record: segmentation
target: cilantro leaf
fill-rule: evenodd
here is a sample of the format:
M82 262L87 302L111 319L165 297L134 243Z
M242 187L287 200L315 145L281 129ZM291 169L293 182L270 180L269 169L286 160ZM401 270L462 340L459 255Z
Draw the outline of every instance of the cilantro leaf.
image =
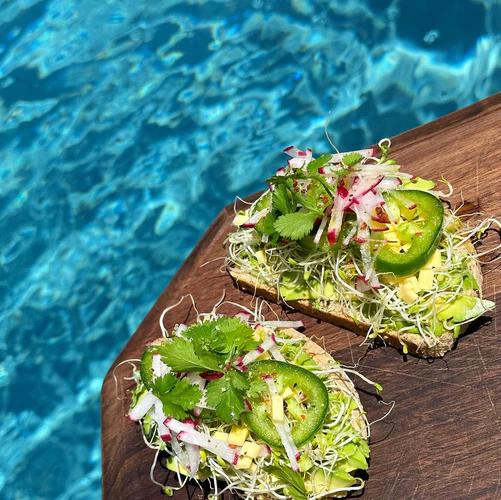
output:
M332 156L331 154L324 154L319 157L314 160L313 160L308 164L307 169L309 173L318 173L318 169L327 163Z
M364 157L364 156L359 153L355 152L351 152L344 155L343 155L342 159L342 163L347 166L353 166L359 163Z
M183 336L191 339L194 346L195 353L206 360L214 361L214 363L224 366L228 362L235 356L253 349L260 343L253 338L253 331L248 324L235 317L226 317L222 316L216 320L208 321L191 326L183 334Z
M289 179L285 177L277 177L281 182L275 186L272 197L272 207L276 210L283 214L287 214L293 212L295 208L295 203L291 192L287 185Z
M206 388L207 404L215 409L216 415L224 421L229 423L238 420L240 416L245 410L244 401L245 391L249 386L247 379L243 374L235 370L230 370L222 377L209 383Z
M216 357L207 352L205 354L202 349L195 350L196 342L192 339L181 337L176 337L155 348L155 352L161 355L162 361L170 367L174 372L189 372L222 371Z
M192 410L201 398L201 392L198 387L192 384L186 379L179 379L174 375L170 373L157 378L153 383L151 391L154 395L159 398L162 403L164 413L169 416L179 419L187 418L188 410Z
M208 358L218 364L224 365L225 361L225 357L219 356L224 350L225 338L220 334L214 331L214 321L204 321L204 322L192 325L188 329L183 332L183 337L191 339L193 343L195 353L199 356Z
M297 212L280 216L276 221L274 225L275 229L282 237L293 240L298 240L309 234L313 228L316 219L318 218L319 214L315 212Z
M318 211L320 216L322 211L323 213L325 209L332 201L332 198L330 194L320 182L316 179L311 179L311 180L306 193L298 194L298 203L310 211Z
M264 470L277 478L287 484L287 493L295 500L306 500L308 498L305 485L304 480L300 473L296 472L289 468L284 466L267 466Z
M267 385L265 381L261 378L253 378L249 383L249 387L247 391L247 396L252 400L261 400L263 393L265 393L269 390Z
M235 317L219 317L214 323L214 328L216 332L220 333L224 336L225 342L224 349L220 352L228 353L232 353L232 355L238 355L256 348L261 343L254 338L252 327Z

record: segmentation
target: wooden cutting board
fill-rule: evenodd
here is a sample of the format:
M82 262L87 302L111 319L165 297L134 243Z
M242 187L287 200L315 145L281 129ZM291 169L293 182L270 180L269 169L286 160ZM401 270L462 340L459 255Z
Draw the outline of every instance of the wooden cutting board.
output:
M285 318L305 320L307 334L321 338L337 360L348 365L358 364L359 372L384 385L383 399L396 402L393 412L384 420L372 426L369 478L363 499L422 499L501 498L501 358L498 327L500 305L490 318L477 321L461 339L458 346L444 358L432 362L412 357L403 358L395 349L382 347L368 351L360 345L362 338L350 332L296 313L274 308ZM123 365L116 369L117 386L114 381L113 370L122 360L139 357L146 343L160 336L158 320L163 308L177 302L182 295L192 293L199 311L209 311L225 291L227 299L250 306L253 298L235 289L231 280L222 268L224 252L223 245L233 214L232 206L221 212L170 284L162 294L108 372L102 388L102 450L103 494L105 499L165 499L149 477L154 452L144 445L138 426L127 419L131 383L122 379L130 374L130 367ZM437 120L393 138L394 154L405 171L437 180L443 175L454 185L453 205L464 197L468 207L501 219L501 93ZM354 379L371 422L380 418L388 408L379 402L370 388ZM484 297L499 302L501 286L501 273L497 263L483 267L485 276ZM165 323L168 327L194 319L194 309L186 299L180 306L167 315ZM200 491L193 487L178 492L176 498L204 498ZM162 482L166 480L167 473L157 465L154 478Z

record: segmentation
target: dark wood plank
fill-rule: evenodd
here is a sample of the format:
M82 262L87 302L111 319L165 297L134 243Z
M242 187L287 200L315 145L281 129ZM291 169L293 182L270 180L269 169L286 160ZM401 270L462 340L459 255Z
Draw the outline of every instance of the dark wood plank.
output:
M361 338L334 326L273 306L281 315L305 320L307 334L320 338L342 363L353 365L358 362L360 372L382 383L386 400L397 402L393 411L384 421L372 425L370 476L362 498L385 499L501 498L501 367L498 330L499 312L487 323L478 322L445 359L429 362L411 357L404 359L392 348L369 350L360 345ZM113 370L123 359L138 358L145 344L160 335L158 319L162 310L178 301L182 295L191 293L199 309L206 312L226 291L226 299L250 305L253 298L236 290L230 279L221 269L223 253L223 242L231 226L232 208L228 206L217 218L176 276L160 297L113 365L105 379L102 391L103 496L107 499L162 499L159 489L150 482L149 471L154 452L144 446L137 426L126 419L130 383L122 380L130 371L125 364L117 368L118 388L114 383ZM501 135L501 93L476 104L396 137L393 142L395 155L406 171L437 179L444 174L455 186L454 203L460 202L462 195L469 205L496 217L501 218L501 149L497 138ZM501 284L499 267L492 264L484 267L485 280L484 295L493 300L499 299ZM386 410L366 387L356 381L370 420L377 420ZM166 327L194 318L190 300L186 300L166 317ZM163 481L166 475L159 467L155 477ZM188 498L187 492L180 492L176 498Z

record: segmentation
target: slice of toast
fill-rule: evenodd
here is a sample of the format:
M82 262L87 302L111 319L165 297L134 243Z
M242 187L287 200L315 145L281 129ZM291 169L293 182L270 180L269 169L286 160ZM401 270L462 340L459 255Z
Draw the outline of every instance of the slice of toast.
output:
M454 346L456 339L452 332L446 332L441 336L437 338L437 343L432 346L427 345L424 340L419 334L403 333L396 331L389 331L381 334L384 341L393 346L399 348L406 344L409 352L425 357L441 357ZM287 301L287 304L305 314L353 331L358 334L366 336L370 325L355 321L342 306L331 301L327 307L319 308L312 302L304 299ZM258 280L253 276L234 267L228 267L228 271L240 289L274 302L281 302L277 289ZM482 275L480 265L476 260L472 259L469 266L469 270L477 281L480 291L482 287ZM467 241L460 250L466 253L475 254L475 248L471 242ZM464 294L481 295L474 290L469 290ZM467 327L463 325L463 330Z

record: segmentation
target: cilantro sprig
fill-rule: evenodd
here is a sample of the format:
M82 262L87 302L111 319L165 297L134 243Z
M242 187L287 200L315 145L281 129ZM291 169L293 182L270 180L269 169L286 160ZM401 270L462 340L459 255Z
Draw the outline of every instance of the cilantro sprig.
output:
M212 321L207 321L193 325L183 332L182 336L173 337L156 348L156 353L160 355L163 362L176 372L203 372L207 371L224 372L226 366L232 362L236 357L255 348L260 343L253 338L253 332L251 328L237 318L227 317L222 317Z
M219 378L208 383L206 389L206 397L208 405L213 408L216 415L226 422L236 421L245 409L244 401L249 384L247 376L234 368L233 363L237 357L256 348L260 342L254 338L252 328L237 318L224 316L212 321L206 321L192 325L179 336L172 337L155 347L155 353L160 355L163 362L174 372L193 372L197 373L214 372L222 374ZM165 413L176 418L185 418L188 410L192 410L202 395L199 390L185 379L179 380L171 373L155 380L152 391L163 403Z
M159 398L162 403L165 415L173 417L177 419L185 419L188 415L188 411L193 409L199 401L202 394L198 387L192 384L186 379L179 379L174 375L169 373L158 378L153 382L152 393Z

